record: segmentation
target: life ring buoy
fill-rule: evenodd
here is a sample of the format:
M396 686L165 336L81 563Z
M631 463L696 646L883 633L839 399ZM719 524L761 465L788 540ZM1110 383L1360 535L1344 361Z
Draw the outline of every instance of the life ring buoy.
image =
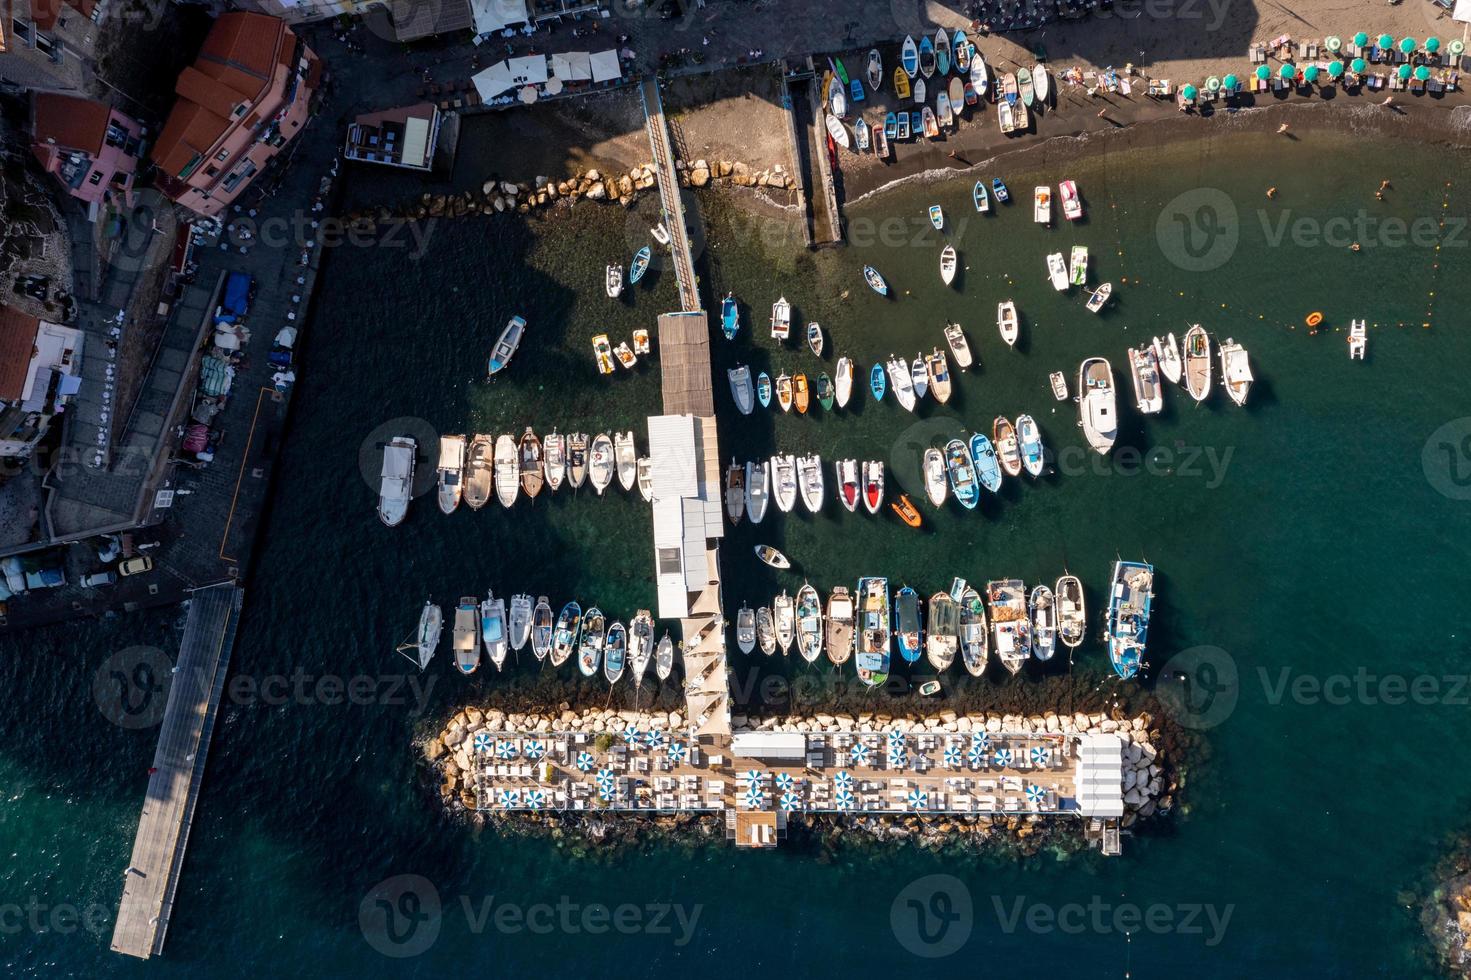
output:
M1323 314L1317 310L1307 315L1306 320L1306 325L1310 327L1315 327L1321 324L1323 320Z

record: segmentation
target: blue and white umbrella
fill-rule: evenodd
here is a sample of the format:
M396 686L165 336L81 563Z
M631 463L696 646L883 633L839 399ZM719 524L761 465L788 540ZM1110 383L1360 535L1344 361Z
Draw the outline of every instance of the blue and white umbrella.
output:
M504 808L513 808L520 805L520 793L516 790L505 790L503 789L499 791L498 797L499 805Z
M834 785L841 791L848 790L849 792L853 788L854 780L851 774L845 770L841 770L834 775Z
M686 759L688 752L687 748L684 743L678 742L674 742L669 745L667 752L668 759L676 765L680 764Z
M528 759L535 760L542 758L546 753L545 745L540 740L532 739L525 744L524 749L524 754Z
M1046 766L1050 759L1050 750L1043 746L1035 746L1030 751L1030 759L1033 764L1039 766Z
M797 794L790 792L784 792L780 798L779 802L782 809L789 812L799 809L801 805L801 801Z
M995 760L998 766L1003 768L1011 765L1014 757L1012 750L1005 748L998 750L995 754Z
M614 791L615 779L613 772L610 769L604 768L599 770L596 776L597 785L601 793L605 797L611 797Z
M901 751L905 748L905 738L902 732L893 731L888 734L888 746L890 752Z
M662 748L666 745L666 737L662 731L656 730L652 730L645 736L645 740L648 747L656 750Z
M986 756L986 748L980 745L973 744L967 754L967 759L970 764L975 767L980 767L984 763Z
M541 790L533 789L527 791L525 798L525 803L527 807L534 810L538 810L542 808L545 802L545 795Z
M958 744L951 743L946 746L943 756L943 760L945 765L952 768L959 768L962 762L962 753Z
M1042 786L1035 784L1028 784L1025 789L1026 796L1029 802L1040 804L1045 800L1046 792Z
M752 769L745 772L742 778L746 781L747 785L748 791L757 791L762 787L764 775L761 771Z
M862 766L867 764L869 760L870 751L867 745L861 742L856 742L851 748L850 755L854 766Z
M907 766L907 754L902 747L897 750L891 748L887 755L887 764L889 768L903 768Z
M624 731L623 736L628 743L633 744L641 740L643 734L637 726L633 725L629 725Z
M511 741L503 741L499 742L496 748L496 755L502 759L509 759L514 758L517 754L516 746Z
M835 798L837 807L844 810L854 809L855 801L852 792L845 789L840 789L837 793Z
M910 790L907 799L907 803L911 810L922 810L927 809L928 803L928 795L918 789Z
M744 806L749 809L757 809L764 808L765 802L764 794L755 789L751 789L747 793L743 801Z
M576 759L576 766L580 771L585 772L591 771L595 763L593 755L585 751L579 753Z
M485 752L490 751L493 741L490 735L485 732L477 732L474 737L474 747L476 751Z
M785 791L792 790L794 783L794 779L788 772L778 772L775 777L775 783L778 789Z
M991 741L988 733L984 732L980 732L972 734L971 743L972 748L978 748L984 751L990 748Z

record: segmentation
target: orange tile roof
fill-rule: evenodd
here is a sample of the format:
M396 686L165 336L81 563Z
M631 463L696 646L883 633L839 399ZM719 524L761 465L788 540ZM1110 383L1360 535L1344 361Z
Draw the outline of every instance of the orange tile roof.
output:
M159 168L171 176L178 176L195 156L206 154L229 126L229 121L211 113L202 106L181 99L171 111L152 154Z
M62 0L31 0L31 19L39 29L49 32L54 29L61 16ZM90 18L97 5L97 0L65 0L66 4L78 11L82 16Z
M235 65L263 79L269 78L277 61L277 47L285 26L283 21L267 15L250 12L231 12L219 17L209 34L201 50L200 59Z
M0 399L11 401L19 399L23 393L40 323L39 319L9 306L0 306Z
M96 156L103 146L111 111L107 105L97 101L50 93L36 93L33 98L33 130L36 143L53 143L62 148L83 151Z

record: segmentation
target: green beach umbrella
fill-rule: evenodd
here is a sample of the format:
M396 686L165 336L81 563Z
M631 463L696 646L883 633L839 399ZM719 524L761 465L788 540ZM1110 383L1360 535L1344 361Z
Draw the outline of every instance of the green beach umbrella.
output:
M1290 64L1283 64L1279 73L1281 78L1290 80L1296 77L1296 69L1294 65Z
M1367 45L1369 40L1369 37L1366 32L1361 31L1355 34L1353 42L1356 47L1363 47Z
M1342 42L1340 38L1336 36L1330 36L1325 39L1325 47L1331 52L1336 52L1340 50L1342 46Z
M1367 64L1363 58L1355 58L1352 62L1350 66L1352 70L1355 74L1361 74L1367 69Z
M1425 50L1430 53L1435 53L1439 50L1441 43L1437 37L1428 37L1424 43Z
M1377 46L1380 48L1387 49L1393 46L1394 42L1392 36L1385 34L1381 34L1378 40Z
M1449 48L1451 54L1458 57L1465 51L1465 45L1463 41L1459 39L1456 39L1451 41Z
M1412 70L1408 64L1399 66L1397 73L1399 79L1404 80L1409 78Z
M1303 69L1303 79L1309 83L1315 83L1318 77L1320 71L1317 65L1310 65Z
M1415 38L1411 37L1405 37L1399 43L1400 51L1406 54L1412 53L1417 48L1417 42Z
M1239 85L1239 78L1234 74L1229 74L1224 78L1223 85L1224 89L1229 92L1235 91Z
M1256 78L1264 80L1270 77L1270 70L1268 66L1264 65L1260 65L1255 69Z
M1431 73L1429 67L1422 65L1415 68L1414 73L1415 78L1421 81L1425 81L1429 79Z
M1199 92L1195 86L1187 84L1182 88L1182 97L1188 102L1194 102Z
M1343 61L1336 60L1329 63L1328 70L1329 75L1336 79L1343 75L1345 68Z

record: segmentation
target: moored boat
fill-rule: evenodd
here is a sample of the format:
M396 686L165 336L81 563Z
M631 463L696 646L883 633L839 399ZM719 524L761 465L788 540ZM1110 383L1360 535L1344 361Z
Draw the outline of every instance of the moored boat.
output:
M815 321L807 323L806 337L809 348L815 356L821 357L823 352L824 342L823 334L819 323Z
M825 484L822 472L820 455L812 454L798 458L798 480L800 493L804 504L810 513L819 513L825 500Z
M545 482L543 452L542 444L531 427L527 427L519 442L519 466L521 490L530 499L535 499L540 493Z
M618 298L623 288L623 269L621 264L611 264L606 267L605 278L605 291L609 298Z
M927 496L933 506L942 507L947 497L948 489L946 474L945 455L939 448L931 446L925 450L922 457L921 471Z
M629 624L629 660L636 688L641 686L644 675L651 661L654 648L654 640L653 635L654 623L651 612L646 609L639 609Z
M470 441L465 460L463 480L464 485L463 502L472 510L479 510L489 499L493 490L493 438L486 434L476 434Z
M614 434L614 455L618 480L624 491L630 491L635 487L637 478L637 453L634 433L630 430Z
M1043 225L1050 225L1051 217L1051 192L1049 187L1045 185L1039 185L1034 188L1034 222Z
M584 433L573 433L567 437L567 479L574 490L579 489L584 483L588 475L589 459L589 437Z
M1031 477L1039 477L1044 469L1045 455L1040 430L1033 417L1028 414L1021 414L1017 418L1016 424L1023 467Z
M993 428L991 438L1002 470L1009 476L1019 476L1022 470L1022 465L1019 444L1014 426L1005 416L998 416L993 419Z
M461 597L456 606L452 631L452 644L457 668L463 674L473 673L479 665L480 653L478 606L475 597Z
M759 524L764 517L769 499L769 472L767 463L763 461L751 461L746 464L744 486L746 515L752 524Z
M1148 563L1118 560L1114 563L1109 592L1110 598L1106 630L1109 658L1115 672L1123 679L1132 679L1142 668L1152 604L1154 568Z
M745 469L733 458L727 471L725 493L725 505L727 514L733 525L739 525L745 510Z
M884 498L885 483L884 466L883 461L873 460L867 460L862 465L863 501L866 508L870 514L878 514Z
M988 436L980 432L971 434L968 446L979 484L988 491L994 493L999 492L1003 477L1002 469L993 444Z
M861 493L859 468L857 460L849 458L835 461L834 466L839 498L844 507L850 512L856 511Z
M543 441L544 461L547 486L550 491L556 492L565 480L567 471L567 440L565 436L553 430Z
M792 400L798 414L806 414L810 403L810 392L807 376L800 372L792 377Z
M519 316L513 316L499 336L488 359L487 366L488 377L492 377L507 367L518 348L526 328L526 320Z
M797 595L796 606L796 627L798 652L806 662L813 663L821 657L823 640L821 601L815 589L808 583L804 583Z
M667 680L672 672L674 656L674 646L667 629L656 646L655 653L655 663L656 675L659 681Z
M983 600L975 588L967 585L961 588L959 601L960 625L960 649L963 666L970 675L978 677L984 673L987 661L989 643L988 628Z
M771 402L773 391L773 386L771 378L767 373L763 371L758 376L756 380L756 398L763 408L768 408Z
M1212 367L1209 335L1199 324L1194 324L1187 332L1184 339L1183 364L1184 384L1192 398L1197 402L1204 401L1210 391Z
M603 491L610 485L614 477L615 469L613 441L607 433L599 433L592 442L589 454L588 474L590 482L598 495L602 495Z
M875 292L882 296L888 296L888 284L872 265L865 265L862 270L865 281Z
M1170 383L1177 384L1182 380L1183 368L1179 346L1173 333L1168 333L1167 340L1163 341L1157 336L1153 338L1152 347L1158 364L1162 374Z
M950 487L956 499L966 509L974 509L979 499L979 488L974 464L968 446L964 440L957 438L949 440L945 448L946 469Z
M936 592L930 598L928 604L928 628L925 643L926 657L932 667L938 672L946 671L954 661L959 642L959 608L955 600L945 592Z
M894 601L894 633L900 653L904 660L909 663L917 662L922 652L921 631L921 613L919 597L915 590L905 584L896 595Z
M987 65L981 52L977 49L972 55L968 72L970 84L979 97L985 97L988 91L989 83Z
M991 631L992 647L1003 666L1014 675L1019 671L1031 654L1031 626L1026 603L1025 583L1018 579L988 581L986 594Z
M578 644L582 617L581 606L573 600L563 606L558 616L553 633L552 642L549 652L552 665L556 667L564 663L576 649Z
M944 334L950 350L954 356L958 367L962 370L968 369L973 363L972 354L966 337L960 324L956 322L951 322L944 328Z
M749 366L742 364L727 370L729 384L734 402L741 415L749 415L753 411L755 403L755 395L751 379L751 375Z
M907 494L901 493L896 501L890 501L890 508L903 523L912 528L918 528L922 526L922 518L918 510L914 506Z
M794 603L789 593L785 589L773 600L772 611L776 641L783 656L788 656L796 637L796 623Z
M854 603L852 595L845 587L837 586L829 597L826 608L826 626L825 647L828 660L836 666L842 666L851 658L854 642Z
M1080 422L1090 447L1100 454L1106 455L1111 449L1117 437L1117 423L1115 386L1111 366L1105 358L1091 357L1081 363L1078 383L1080 414Z
M1129 348L1128 355L1136 407L1143 414L1152 414L1160 412L1163 407L1163 391L1153 350L1150 346L1142 346L1138 348Z
M419 666L421 670L427 666L436 650L441 636L443 622L442 611L438 605L431 601L426 601L413 637L398 646L397 651Z
M771 478L773 495L779 511L789 514L795 505L797 496L797 471L795 455L790 454L778 454L771 458Z
M627 629L620 621L614 621L607 629L603 667L604 677L610 685L616 684L623 674L626 666L627 648Z
M842 408L846 407L851 397L853 383L854 367L851 358L844 356L839 358L836 366L835 391L835 400L837 407Z
M925 359L921 354L917 354L915 358L910 364L910 376L916 399L921 401L928 393L928 372Z
M1244 406L1253 378L1246 349L1229 337L1219 348L1222 370L1222 381L1232 402L1239 406Z
M953 245L946 245L941 253L939 265L942 282L946 285L952 284L955 278L958 266L957 253Z
M1076 245L1071 247L1068 272L1070 284L1080 287L1086 285L1088 262L1088 250L1086 246Z
M630 265L628 280L630 284L637 284L643 276L649 267L652 253L650 246L644 245L636 252Z
M552 649L554 634L554 621L548 598L540 595L533 609L531 635L530 639L533 654L538 661L544 660Z
M437 501L439 509L446 514L452 513L458 506L462 498L463 487L462 482L463 468L466 444L464 437L459 435L440 436L440 450L437 471Z
M512 650L519 651L525 647L530 637L533 614L533 604L531 595L524 594L513 595L509 608L508 621L508 637Z
M737 647L744 654L751 654L754 650L756 645L755 612L748 606L744 605L738 610L735 622L735 631Z
M733 340L737 335L739 328L739 313L737 304L732 294L728 293L722 301L722 330L726 340Z
M1348 339L1350 359L1364 360L1367 341L1366 321L1362 319L1352 319Z
M777 402L783 412L789 412L793 405L793 379L784 372L777 376L775 384Z
M998 329L1002 339L1009 346L1014 346L1018 338L1019 328L1019 319L1016 307L1013 301L1008 300L998 303L997 312L997 319Z
M1031 620L1032 638L1032 654L1037 660L1046 661L1054 656L1057 634L1057 612L1053 590L1044 584L1037 584L1031 591L1029 598L1029 615Z
M1054 398L1058 401L1063 401L1067 400L1069 394L1064 373L1059 371L1054 371L1049 374L1049 381Z
M887 682L890 665L890 616L888 583L885 577L863 577L858 581L859 641L855 665L858 677L867 687L880 686Z
M600 609L595 606L588 609L584 619L581 639L578 650L578 669L584 677L592 677L597 674L601 661L606 641L606 620Z
M1053 288L1060 292L1064 292L1070 287L1067 268L1061 252L1054 252L1046 255L1046 262L1050 281Z
M783 342L790 334L791 314L791 305L782 295L773 305L770 323L771 337Z
M1090 312L1099 313L1111 296L1113 287L1111 282L1105 282L1091 293L1086 303L1086 309Z
M903 360L891 354L886 364L889 383L893 390L895 398L899 401L900 405L907 410L913 412L915 408L916 400L910 366Z
M1003 181L999 178L993 178L991 182L992 192L998 203L1004 204L1009 202L1009 191Z
M952 393L952 384L945 352L936 346L926 360L926 371L930 394L941 404L948 403Z
M790 560L781 552L772 546L763 544L754 546L754 551L759 560L770 567L781 570L786 570L791 568Z
M479 605L479 634L486 656L498 670L502 669L508 653L505 604L504 599L495 597L488 589L487 596Z
M973 186L973 201L975 209L978 213L987 213L990 209L990 200L983 180L976 180Z
M412 495L417 445L411 436L396 436L384 445L380 481L380 493L377 511L381 521L388 527L394 527L401 523L406 516Z
M598 370L601 375L612 375L616 367L608 334L597 334L591 340Z
M875 401L881 401L886 389L886 377L884 365L875 362L870 372L870 389Z
M637 463L637 485L641 496L645 502L651 503L653 499L653 479L652 458L648 456L639 456Z
M777 647L774 623L770 607L762 606L756 610L755 621L758 647L765 656L773 656Z
M1086 624L1085 600L1080 580L1071 574L1065 574L1056 581L1055 596L1058 606L1058 636L1069 649L1076 649L1085 637Z
M1032 77L1035 93L1036 102L1040 105L1047 102L1050 92L1050 85L1049 74L1045 65L1035 65L1032 71Z
M1083 209L1075 181L1065 180L1059 184L1059 192L1065 220L1074 221L1081 219L1083 215Z

